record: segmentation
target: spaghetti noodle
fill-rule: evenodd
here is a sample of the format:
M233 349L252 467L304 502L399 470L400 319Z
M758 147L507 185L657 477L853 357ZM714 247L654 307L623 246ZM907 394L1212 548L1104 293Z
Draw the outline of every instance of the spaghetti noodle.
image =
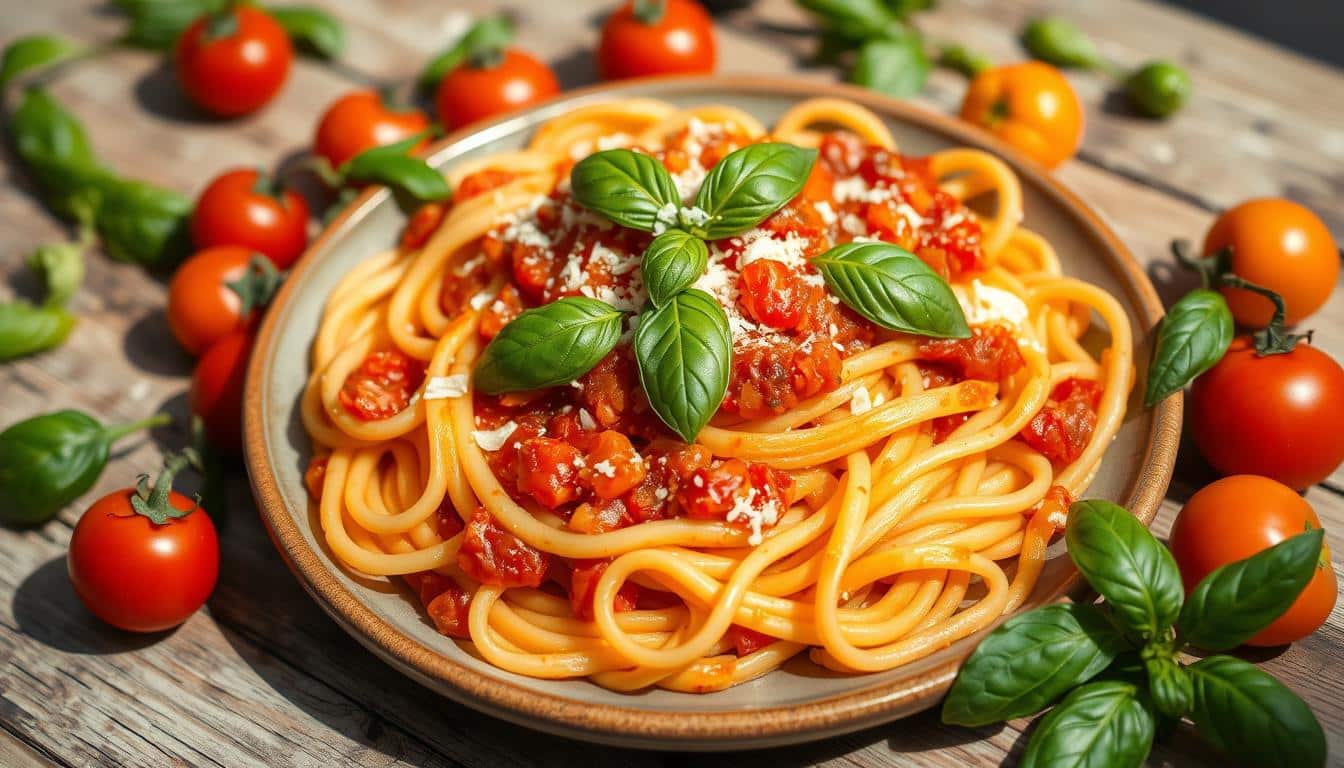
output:
M902 156L881 119L852 103L822 98L797 105L768 132L769 140L819 148L819 156L801 194L750 232L711 244L709 267L696 284L722 302L733 334L732 374L724 404L693 445L684 444L649 411L625 338L600 364L565 387L492 396L471 390L472 367L489 339L522 310L566 296L590 296L629 311L644 303L637 261L649 235L615 226L578 206L568 193L569 167L594 150L626 145L659 158L688 202L709 167L731 150L766 138L768 130L749 114L718 105L683 110L652 100L617 101L574 110L543 125L526 149L463 163L448 173L456 201L416 212L400 247L364 261L332 291L315 343L301 413L317 454L307 476L328 547L352 572L405 578L440 631L500 668L538 678L586 677L613 690L715 691L763 675L801 653L833 671L864 672L889 669L933 653L1019 607L1034 587L1051 536L1062 527L1069 499L1086 489L1121 422L1133 377L1131 332L1123 308L1106 291L1063 275L1049 242L1021 226L1022 201L1017 178L1000 160L975 149L951 149L923 158ZM950 281L974 334L968 339L930 339L883 330L839 303L806 260L834 244L863 239L898 243ZM1096 316L1110 335L1099 355L1088 332Z

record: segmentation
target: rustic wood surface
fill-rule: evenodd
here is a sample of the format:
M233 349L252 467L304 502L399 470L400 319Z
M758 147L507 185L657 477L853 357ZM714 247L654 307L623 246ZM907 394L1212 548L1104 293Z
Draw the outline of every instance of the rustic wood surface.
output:
M1023 720L976 730L944 727L929 713L845 737L787 749L700 757L597 748L520 729L449 702L394 672L343 633L303 592L267 541L240 469L232 473L219 586L206 609L175 631L145 637L120 633L101 625L78 604L65 573L65 552L80 503L38 530L0 530L0 757L2 765L593 765L993 765L1015 763L1025 742ZM1080 156L1057 174L1104 215L1149 269L1167 299L1189 285L1165 266L1167 241L1174 236L1200 237L1217 209L1255 195L1286 195L1314 207L1344 243L1344 74L1181 12L1125 0L1079 3L1015 0L944 0L919 21L933 39L956 39L1004 61L1020 57L1013 34L1028 16L1055 10L1078 22L1116 60L1129 65L1158 55L1179 61L1193 72L1196 93L1189 107L1167 124L1134 118L1098 77L1073 77L1088 107L1087 140ZM356 83L404 82L474 14L493 3L333 0L323 3L346 23L350 45L338 68L301 61L277 102L257 116L227 123L207 120L182 101L160 57L123 50L69 69L53 87L57 96L86 122L100 155L122 171L194 194L213 173L241 163L293 168L324 105ZM182 418L190 361L174 344L163 320L163 281L93 253L85 288L73 303L81 325L61 350L0 368L0 425L58 407L80 407L109 422L135 419L161 408ZM719 13L721 71L834 79L835 71L811 66L807 19L786 0L771 0ZM1285 651L1253 657L1306 698L1327 728L1332 754L1344 754L1343 605L1325 628ZM567 87L594 81L591 51L604 2L516 3L523 44L547 58ZM68 234L38 204L7 150L0 176L0 298L33 291L20 257L34 246ZM90 42L115 36L120 21L93 2L5 0L0 15L0 43L34 31L58 31ZM169 428L122 443L89 500L120 486L185 441L181 430ZM1162 534L1188 494L1210 479L1210 472L1187 446L1157 527ZM1186 730L1154 749L1154 765L1218 765ZM1308 491L1328 530L1344 531L1344 474ZM1312 320L1320 346L1344 355L1344 291ZM964 85L959 76L939 71L921 101L942 111L955 108Z

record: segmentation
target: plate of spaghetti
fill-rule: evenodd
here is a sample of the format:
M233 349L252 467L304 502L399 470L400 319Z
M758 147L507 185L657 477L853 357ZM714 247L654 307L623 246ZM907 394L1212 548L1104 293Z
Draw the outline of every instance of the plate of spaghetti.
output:
M279 548L306 587L344 628L393 665L446 695L496 716L577 738L647 747L720 749L797 742L884 722L935 705L978 638L1009 614L1068 596L1078 584L1059 537L1071 499L1108 497L1150 522L1169 480L1180 423L1179 398L1145 411L1131 396L1161 304L1140 269L1094 213L1039 169L956 121L858 89L763 79L663 79L587 90L434 145L428 157L455 189L452 201L404 213L385 190L369 189L332 224L291 275L263 325L249 371L246 401L247 460L262 513Z

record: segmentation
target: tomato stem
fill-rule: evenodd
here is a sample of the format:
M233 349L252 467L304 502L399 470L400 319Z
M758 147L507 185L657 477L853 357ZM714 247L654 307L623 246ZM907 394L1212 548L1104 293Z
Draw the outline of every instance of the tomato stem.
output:
M179 453L173 454L165 458L163 466L151 487L147 475L141 475L138 480L135 492L131 498L131 504L135 512L148 518L157 525L164 525L170 520L184 517L199 509L199 498L189 510L178 509L172 505L170 497L174 478L177 473L191 465L200 465L194 449L188 448Z
M632 9L632 14L637 20L646 25L655 25L661 21L666 12L666 0L635 0Z
M133 422L104 428L103 436L108 443L112 443L129 434L145 429L150 429L170 424L172 419L168 414L160 413L153 416Z
M1275 308L1270 321L1265 328L1253 334L1256 355L1260 357L1291 352L1299 341L1311 342L1312 330L1302 334L1291 333L1285 326L1286 308L1282 297L1276 292L1245 280L1229 272L1220 276L1219 282L1224 285L1254 292L1270 300Z
M1193 255L1190 242L1184 239L1174 239L1171 243L1171 250L1176 260L1183 266L1200 274L1203 288L1216 289L1221 281L1221 276L1231 272L1230 261L1232 253L1230 248L1223 249L1209 257L1197 257Z

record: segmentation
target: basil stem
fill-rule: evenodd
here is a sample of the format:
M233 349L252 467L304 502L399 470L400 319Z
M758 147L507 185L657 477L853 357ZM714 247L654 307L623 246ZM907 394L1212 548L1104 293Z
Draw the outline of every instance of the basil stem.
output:
M1216 364L1226 352L1235 334L1234 322L1226 301L1219 292L1204 287L1192 291L1173 305L1159 325L1148 374L1145 395L1145 405L1151 407L1173 393L1180 390L1196 377Z
M1231 758L1245 765L1308 768L1325 765L1327 749L1323 730L1309 707L1293 692L1273 677L1249 663L1236 658L1218 655L1199 660L1188 668L1193 681L1193 704L1190 716L1199 734Z
M710 170L697 193L695 207L709 215L705 223L692 231L706 239L713 240L737 235L753 228L784 206L801 191L817 158L817 151L782 143L765 142L751 145L728 154Z
M483 351L473 374L476 388L488 394L535 389L568 384L590 370L614 348L621 334L624 313L599 300L585 297L568 297L524 312L503 328Z
M1155 731L1155 719L1139 695L1136 686L1116 681L1100 681L1087 684L1076 689L1044 717L1031 736L1021 762L1021 768L1062 768L1066 766L1105 766L1109 768L1138 768L1150 753Z
M1126 628L1149 639L1160 638L1173 624L1179 615L1184 595L1180 574L1171 553L1127 510L1104 500L1076 501L1070 508L1065 534L1069 555L1093 588L1105 598L1114 615Z
M671 301L676 294L692 285L705 272L708 261L708 249L703 240L681 230L670 230L655 237L644 253L641 269L642 278L650 300L655 307L660 307Z
M585 207L623 226L650 232L658 225L660 211L670 206L674 209L681 205L681 197L671 176L661 162L651 156L626 149L611 149L592 154L577 163L571 171L571 187L574 198Z
M642 385L653 409L667 426L690 444L719 407L726 393L732 357L732 337L725 313L717 299L699 289L687 289L660 308L642 313L634 339L634 347Z
M811 263L819 270L831 291L848 306L874 323L891 330L942 338L968 338L971 333L962 310L947 282L915 255L896 245L879 242L859 242L839 245L812 259Z

